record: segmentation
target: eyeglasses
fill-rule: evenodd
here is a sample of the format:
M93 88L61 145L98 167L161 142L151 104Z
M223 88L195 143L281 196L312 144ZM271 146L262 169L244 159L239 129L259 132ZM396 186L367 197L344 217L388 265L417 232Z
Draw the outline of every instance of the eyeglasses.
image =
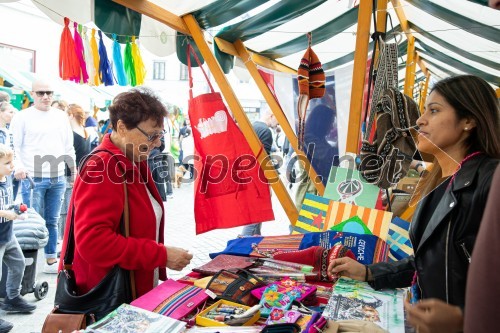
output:
M163 137L167 131L163 130L150 135L139 127L137 125L136 127L140 132L146 136L149 142L152 142Z
M46 94L49 98L50 97L52 96L54 92L52 91L37 91L35 92L38 97L42 97Z

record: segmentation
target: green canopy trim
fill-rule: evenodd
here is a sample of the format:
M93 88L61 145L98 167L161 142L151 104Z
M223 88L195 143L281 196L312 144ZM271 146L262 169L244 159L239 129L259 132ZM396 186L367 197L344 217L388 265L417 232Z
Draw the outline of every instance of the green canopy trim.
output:
M323 42L331 38L357 23L358 15L358 7L355 7L336 18L316 29L311 31L313 39L313 45ZM281 58L298 52L307 48L308 46L308 40L307 35L302 35L302 36L267 50L260 52L262 54L273 59Z
M460 70L467 73L478 76L482 78L486 81L498 86L500 85L500 77L485 72L467 64L462 63L462 62L444 54L428 46L420 41L416 45L419 50L422 54L428 55L429 57L433 58ZM420 43L420 48L418 45Z
M289 0L285 1L281 1L264 11L239 23L226 27L215 36L232 43L239 39L245 41L255 37L273 29L281 25L306 13L316 7L325 2L327 0L311 0L307 1L301 0Z
M265 3L270 0L228 0L224 1L218 1L211 3L200 9L192 13L202 29L207 29L218 26L246 13L255 8Z
M446 74L450 76L454 76L458 74L436 63L433 58L424 54L420 54L420 57L425 60L428 64L432 66ZM438 77L440 77L440 75L430 68L427 68L431 73Z
M129 40L131 36L139 36L142 16L141 14L128 8L109 0L95 0L95 5L94 9L95 15L95 23L103 33L105 33L112 40L112 33L116 34L119 43L125 43Z
M325 71L328 70L334 69L350 62L354 60L354 56L355 52L352 52L348 54L329 62L323 63L322 66ZM407 54L407 47L408 43L406 39L398 45L398 56L402 56ZM401 32L401 27L397 26L395 29L388 32L387 35L389 35L393 32ZM373 41L369 43L368 49L371 50L373 49ZM390 39L387 41L390 42Z
M407 0L409 3L431 15L443 20L468 32L487 39L496 43L500 43L500 35L499 30L491 26L476 21L440 6L427 0Z
M471 60L482 64L489 67L496 68L500 66L497 62L486 59L477 55L464 50L441 39L430 33L425 31L416 25L410 22L409 25L412 30L445 48L459 55ZM416 36L415 36L417 40L421 40Z

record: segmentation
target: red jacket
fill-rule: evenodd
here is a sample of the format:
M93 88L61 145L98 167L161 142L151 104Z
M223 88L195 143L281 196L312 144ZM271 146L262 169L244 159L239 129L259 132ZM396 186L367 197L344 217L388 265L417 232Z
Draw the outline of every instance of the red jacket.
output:
M134 270L137 298L153 288L154 269L160 266L160 279L165 281L167 254L164 245L164 212L161 220L159 232L159 243L156 242L156 223L154 211L147 193L146 186L163 208L163 203L153 181L146 161L134 165L111 141L107 134L101 144L95 150L107 150L113 153L99 152L88 160L82 168L75 182L67 217L61 258L64 258L73 206L75 210L74 230L76 246L73 264L77 285L80 293L85 293L99 283L115 264L125 269ZM130 237L126 238L119 233L119 227L124 207L123 179L119 171L121 167L126 173L129 210ZM62 259L58 269L62 270Z

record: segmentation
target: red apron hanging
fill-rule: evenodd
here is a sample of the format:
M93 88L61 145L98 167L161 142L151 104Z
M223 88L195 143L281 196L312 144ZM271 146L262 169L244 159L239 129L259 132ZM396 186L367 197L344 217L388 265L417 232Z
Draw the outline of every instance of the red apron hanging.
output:
M227 228L274 220L269 185L245 137L228 112L220 94L215 92L201 64L200 66L212 92L192 98L191 53L199 64L199 60L189 44L187 54L190 91L189 108L189 114L196 152L199 157L194 162L197 177L195 177L195 208L196 234L200 234L214 229Z

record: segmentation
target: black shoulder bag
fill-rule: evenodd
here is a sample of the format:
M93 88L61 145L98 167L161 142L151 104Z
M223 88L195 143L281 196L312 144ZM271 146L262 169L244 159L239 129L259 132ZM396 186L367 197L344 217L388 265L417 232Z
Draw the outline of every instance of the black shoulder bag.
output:
M55 306L59 313L74 314L85 314L87 318L87 324L101 319L124 303L130 303L135 297L135 282L133 272L123 269L117 265L93 288L85 294L78 295L74 271L72 269L72 264L74 256L75 243L74 234L74 206L73 206L67 247L64 259L64 265L63 270L59 272L55 298ZM129 219L128 196L125 178L123 183L125 198L124 210L120 225L121 232L125 237L129 237Z

